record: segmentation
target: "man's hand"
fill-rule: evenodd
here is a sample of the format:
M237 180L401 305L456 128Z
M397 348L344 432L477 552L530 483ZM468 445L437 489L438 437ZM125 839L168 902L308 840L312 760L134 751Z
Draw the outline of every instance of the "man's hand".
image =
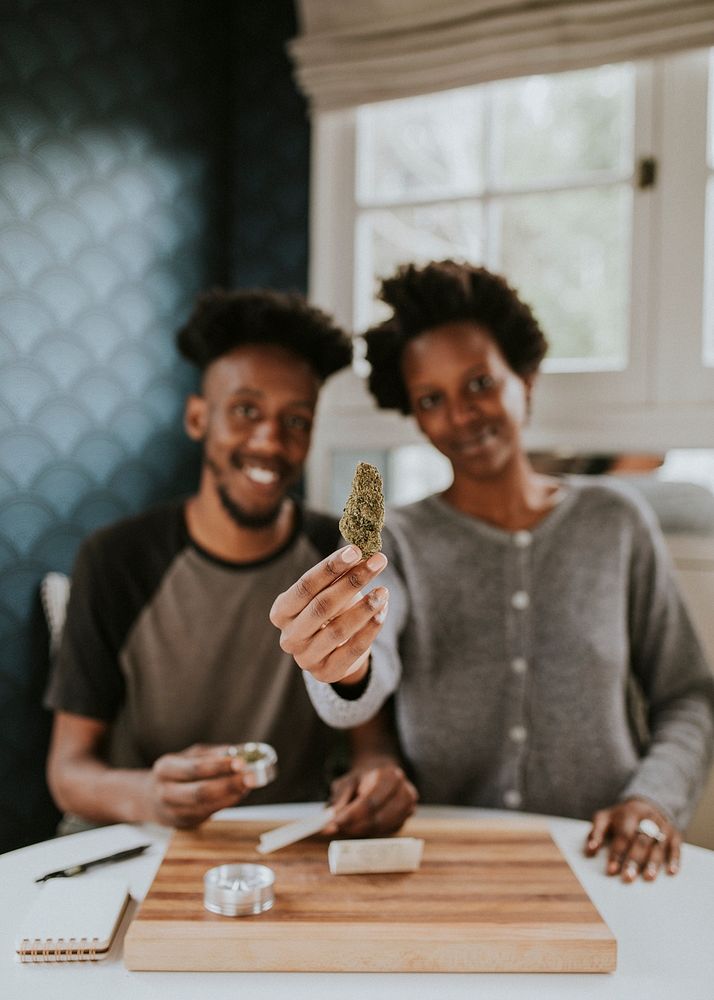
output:
M631 883L640 875L649 882L656 878L660 868L664 866L668 874L673 875L679 871L682 838L680 833L666 817L649 801L633 798L597 812L593 818L593 824L586 842L585 849L586 856L594 856L608 840L609 847L606 871L608 875L620 875L624 882ZM646 819L653 821L664 837L659 840L638 830L639 822Z
M349 683L359 681L366 672L371 645L382 625L386 614L388 593L384 587L377 587L363 597L361 590L385 568L387 561L383 553L376 553L365 561L361 560L361 553L353 544L334 553L308 571L288 590L278 596L271 609L270 620L281 631L280 646L286 652L292 655L301 668L308 671L319 680L328 683L343 681Z
M157 759L147 775L147 791L152 818L161 824L184 828L196 826L218 810L236 805L251 790L252 774L243 770L243 762L238 758L228 756L228 745L195 745L182 752L164 755Z
M415 809L418 796L415 788L398 765L392 759L384 759L369 766L356 767L332 783L330 800L335 809L335 822L324 832L331 833L340 833L357 837L388 835L398 830Z

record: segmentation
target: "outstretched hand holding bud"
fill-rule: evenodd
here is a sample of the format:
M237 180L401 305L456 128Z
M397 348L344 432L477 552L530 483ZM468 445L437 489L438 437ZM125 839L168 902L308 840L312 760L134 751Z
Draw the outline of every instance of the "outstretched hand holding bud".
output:
M359 463L340 526L345 537L352 543L332 554L307 572L290 588L278 596L271 609L270 620L281 631L280 648L292 655L301 668L310 672L316 679L328 683L358 683L366 673L371 645L385 620L388 597L385 587L377 587L365 595L361 591L387 566L387 558L377 549L381 543L380 532L384 517L384 503L379 472L367 463Z

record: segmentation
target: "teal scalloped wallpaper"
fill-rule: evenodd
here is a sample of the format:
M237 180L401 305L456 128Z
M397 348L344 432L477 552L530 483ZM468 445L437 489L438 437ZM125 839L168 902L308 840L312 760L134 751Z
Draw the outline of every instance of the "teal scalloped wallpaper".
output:
M307 285L308 233L309 126L305 101L298 93L293 82L291 65L285 53L285 42L297 32L291 0L240 4L242 12L234 27L232 131L234 139L234 167L231 179L231 195L234 208L235 235L230 248L230 271L245 285L277 285L282 288L304 291Z
M308 124L292 84L282 45L295 28L290 3L197 5L182 2L5 0L0 35L0 851L50 835L56 818L42 778L49 720L39 706L46 673L45 640L38 603L39 580L50 568L69 572L80 540L99 526L193 487L197 457L186 441L181 426L182 403L192 375L175 356L173 337L198 290L213 283L305 285ZM279 141L281 122L295 134L287 154Z

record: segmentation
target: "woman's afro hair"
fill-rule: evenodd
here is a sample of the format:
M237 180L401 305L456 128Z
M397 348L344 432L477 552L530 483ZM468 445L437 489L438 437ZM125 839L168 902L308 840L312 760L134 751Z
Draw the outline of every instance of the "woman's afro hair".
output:
M394 311L390 319L366 331L367 357L372 369L367 383L380 408L396 409L407 415L411 409L401 369L402 353L408 341L426 331L452 322L467 321L485 329L493 338L513 371L522 378L536 373L547 349L547 341L530 309L503 278L480 267L446 260L429 263L422 267L412 264L401 266L393 277L382 281L380 297Z

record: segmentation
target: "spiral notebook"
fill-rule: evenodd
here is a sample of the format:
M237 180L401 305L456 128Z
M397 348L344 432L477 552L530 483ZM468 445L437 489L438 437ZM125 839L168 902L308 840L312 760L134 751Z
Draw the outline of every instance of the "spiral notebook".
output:
M21 923L15 945L16 957L21 962L46 962L95 961L105 957L108 953L130 898L127 883L118 879L80 876L76 878L52 880L43 885Z

